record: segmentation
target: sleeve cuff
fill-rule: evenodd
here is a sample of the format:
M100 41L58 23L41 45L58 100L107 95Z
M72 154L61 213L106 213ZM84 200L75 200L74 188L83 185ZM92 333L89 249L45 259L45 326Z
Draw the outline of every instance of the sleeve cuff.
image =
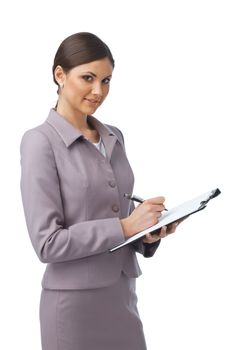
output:
M141 237L140 239L132 243L132 244L136 251L137 252L141 254L145 257L152 257L156 251L158 247L160 244L161 240L155 242L150 244L151 243L144 243Z

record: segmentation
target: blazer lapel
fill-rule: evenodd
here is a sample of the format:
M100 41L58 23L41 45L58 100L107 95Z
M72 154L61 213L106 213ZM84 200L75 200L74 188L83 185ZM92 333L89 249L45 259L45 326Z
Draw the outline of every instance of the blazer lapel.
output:
M92 116L88 116L88 120L95 128L99 133L103 141L105 147L106 155L107 160L110 162L110 161L114 147L118 139L118 138L114 132L107 126L101 123L99 120Z

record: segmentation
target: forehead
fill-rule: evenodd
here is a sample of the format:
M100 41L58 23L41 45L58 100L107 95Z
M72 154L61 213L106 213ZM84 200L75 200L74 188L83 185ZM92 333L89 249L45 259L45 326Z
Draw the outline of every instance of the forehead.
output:
M113 68L111 63L109 59L107 57L105 58L87 63L77 66L72 69L75 73L80 73L91 72L95 74L97 76L108 76L112 74Z

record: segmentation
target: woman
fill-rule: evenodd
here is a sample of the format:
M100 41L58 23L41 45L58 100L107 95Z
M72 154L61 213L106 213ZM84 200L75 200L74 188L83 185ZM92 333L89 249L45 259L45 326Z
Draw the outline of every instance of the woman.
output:
M146 350L146 345L142 325L137 308L137 298L135 290L135 280L141 273L136 256L136 251L147 257L153 256L159 244L161 238L174 231L177 224L162 228L158 235L149 235L110 254L108 250L138 232L156 223L164 208L164 197L157 197L146 200L135 209L125 197L123 193L132 193L134 178L124 150L124 141L121 132L115 127L104 124L92 116L107 96L114 66L114 61L108 46L96 36L90 33L83 32L72 35L62 42L55 56L53 68L53 78L58 87L58 99L56 107L52 109L44 123L24 132L21 143L21 192L27 226L32 244L40 260L47 264L43 278L40 307L41 340L43 350L120 350Z

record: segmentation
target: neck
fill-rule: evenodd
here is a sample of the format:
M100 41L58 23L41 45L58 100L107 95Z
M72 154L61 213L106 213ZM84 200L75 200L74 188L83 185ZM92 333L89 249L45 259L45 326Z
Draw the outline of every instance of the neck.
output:
M66 119L76 128L77 128L82 131L83 130L88 129L90 128L87 121L87 115L84 115L79 112L74 110L68 106L66 106L62 103L59 100L56 107L56 111L62 116Z

